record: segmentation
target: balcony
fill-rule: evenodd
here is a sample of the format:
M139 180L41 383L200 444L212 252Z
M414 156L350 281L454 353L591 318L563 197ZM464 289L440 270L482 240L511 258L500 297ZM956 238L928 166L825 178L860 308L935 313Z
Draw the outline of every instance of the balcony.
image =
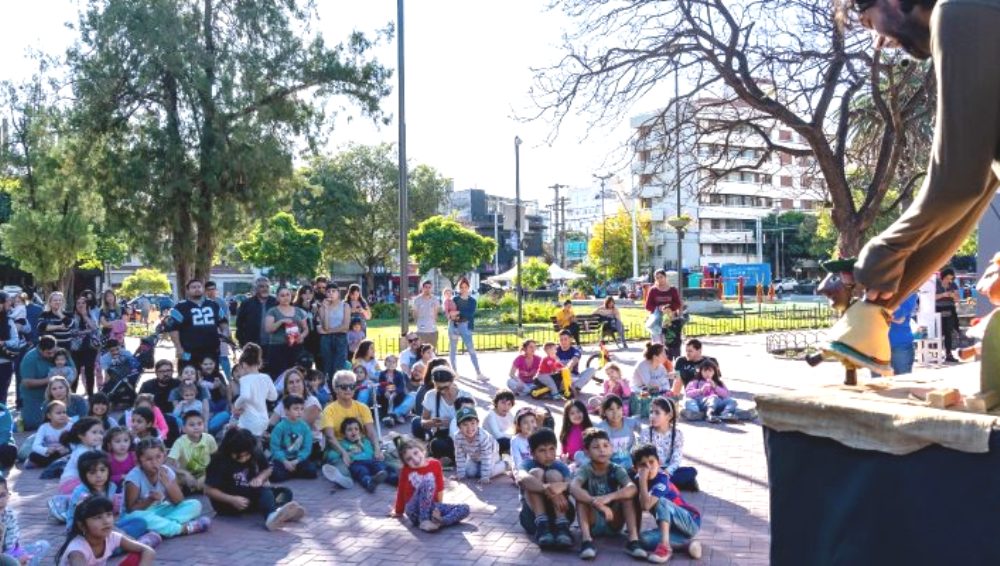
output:
M665 220L666 216L665 210L661 208L654 208L650 209L646 209L649 215L649 220L655 222L661 222Z
M700 243L705 244L752 244L756 242L754 233L749 230L702 230L700 233Z
M648 161L639 161L633 162L631 169L633 174L640 175L652 175L657 173L660 171L659 162L655 159Z
M639 198L662 198L664 195L664 185L660 184L652 184L650 185L646 185L642 187L639 193Z
M700 261L701 265L716 264L739 264L756 263L756 256L755 252L750 254L724 254L710 255L702 254Z

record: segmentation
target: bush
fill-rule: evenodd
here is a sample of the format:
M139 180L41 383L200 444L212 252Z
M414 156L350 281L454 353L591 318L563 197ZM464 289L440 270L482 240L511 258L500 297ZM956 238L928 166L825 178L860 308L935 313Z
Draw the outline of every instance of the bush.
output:
M498 301L497 305L500 309L505 311L512 309L516 310L517 306L517 300L516 293L510 292L512 293L505 293L502 298Z
M525 302L523 308L523 323L551 323L551 317L555 315L557 308L548 303L538 302ZM500 322L504 324L517 324L517 319L516 302L512 311L501 313Z
M387 320L398 319L400 316L400 309L398 304L394 303L377 303L372 306L372 319Z
M497 296L491 293L487 294L481 295L477 302L477 309L484 310L491 310L499 308L499 300Z

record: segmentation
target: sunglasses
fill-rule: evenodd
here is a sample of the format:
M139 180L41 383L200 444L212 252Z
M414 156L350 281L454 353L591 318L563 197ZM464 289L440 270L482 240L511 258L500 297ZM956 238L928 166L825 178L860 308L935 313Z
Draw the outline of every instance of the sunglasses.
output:
M408 341L410 343L412 343L419 342L419 338L409 338Z
M345 390L351 390L355 387L354 386L353 384L336 384L334 389Z

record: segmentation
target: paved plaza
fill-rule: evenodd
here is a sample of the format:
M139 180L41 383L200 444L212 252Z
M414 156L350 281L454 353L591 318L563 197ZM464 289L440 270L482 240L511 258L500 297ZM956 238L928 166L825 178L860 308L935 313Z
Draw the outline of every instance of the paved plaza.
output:
M502 476L486 487L449 481L444 500L470 504L471 516L462 525L429 534L410 528L405 522L387 517L395 492L391 486L381 486L373 496L360 489L332 491L329 482L296 480L287 483L308 513L307 519L283 532L267 533L260 518L217 518L208 533L164 541L157 551L157 563L250 565L277 564L476 564L535 564L541 560L553 564L580 563L576 553L541 552L518 525L518 491L510 479ZM686 437L684 463L698 468L701 492L683 494L704 515L699 539L705 547L700 563L714 565L767 565L770 545L767 474L760 426L756 424L717 425L681 423ZM706 338L703 353L718 358L725 382L743 407L752 406L754 393L841 381L840 366L830 363L811 369L803 362L774 359L765 353L763 335ZM23 541L46 538L57 548L65 538L63 528L48 521L45 500L55 492L56 482L38 480L39 470L11 472L12 504L21 516ZM475 396L482 410L486 410L493 392L504 383L514 353L481 354L482 370L493 379L488 386L466 376L459 385ZM623 553L624 540L598 540L598 564L636 563ZM629 351L614 354L624 365L633 365L640 357L639 345L633 343ZM460 356L458 369L464 376L474 375L467 356ZM671 563L691 563L687 556L677 552ZM561 404L548 402L558 421L561 417ZM644 528L652 528L651 518L645 517ZM162 350L159 357L169 357L173 351Z

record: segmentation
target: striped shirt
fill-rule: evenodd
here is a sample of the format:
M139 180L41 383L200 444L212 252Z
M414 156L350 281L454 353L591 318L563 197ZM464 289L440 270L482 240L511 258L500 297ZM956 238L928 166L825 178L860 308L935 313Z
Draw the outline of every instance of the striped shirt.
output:
M460 473L464 472L469 461L480 462L480 474L483 479L491 477L494 464L499 458L499 446L496 440L482 428L478 428L476 437L470 440L459 431L454 437L456 460L456 469Z

